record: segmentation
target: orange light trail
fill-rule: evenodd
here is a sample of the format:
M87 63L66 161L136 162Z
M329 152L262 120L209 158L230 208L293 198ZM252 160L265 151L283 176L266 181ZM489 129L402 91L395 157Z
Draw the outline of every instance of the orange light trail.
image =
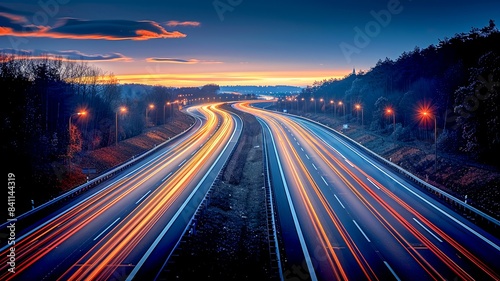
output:
M6 259L8 248L2 253L0 269L4 271L0 276L0 280L10 280L31 266L54 249L58 247L69 238L86 227L90 223L112 207L121 200L132 193L139 186L166 168L177 159L182 156L182 151L187 150L193 147L198 147L216 128L218 119L216 118L214 113L206 109L202 109L207 118L207 123L185 141L181 143L169 152L163 158L155 160L146 167L153 172L146 175L140 175L132 179L126 184L127 179L120 180L99 193L43 226L20 241L16 241L16 274L12 274L4 269L8 266Z
M161 186L133 212L128 215L115 229L116 231L110 232L59 279L61 280L108 280L116 269L161 218L193 180L202 168L209 162L212 155L216 155L221 148L221 144L228 141L234 128L234 123L228 113L218 109L216 105L212 105L206 114L211 115L209 119L210 126L217 126L219 121L214 112L222 116L220 127L205 145ZM78 269L73 271L74 266Z
M459 277L463 280L472 280L474 278L443 252L414 226L400 214L387 202L376 193L368 186L328 149L326 145L315 138L301 126L282 115L253 108L246 103L238 103L237 109L256 115L268 123L278 122L292 129L305 143L304 147L311 150L326 163L329 168L337 175L361 202L374 216L381 224L423 269L435 280L444 280L444 276L417 251L412 245L368 200L352 183L352 179L385 210L408 231ZM393 193L363 171L355 166L360 173L371 180L386 194L394 201L433 230L465 257L493 279L500 280L499 275L461 245ZM313 188L332 221L348 246L351 245L350 250L357 259L358 263L363 269L367 269L365 274L370 277L373 273L364 261L361 254L340 222L328 203L319 187L310 179L309 185ZM285 156L290 149L296 155L296 151L287 138L285 142L282 137L278 137L281 144L287 143L287 148L282 150ZM296 160L304 171L308 169L301 162L300 157L296 156ZM347 174L350 179L343 175L336 165ZM285 131L279 128L279 135L285 135ZM305 197L301 192L302 200L305 201ZM301 183L296 185L302 189ZM278 126L274 125L275 131ZM294 163L289 159L287 162ZM311 204L310 208L314 208Z

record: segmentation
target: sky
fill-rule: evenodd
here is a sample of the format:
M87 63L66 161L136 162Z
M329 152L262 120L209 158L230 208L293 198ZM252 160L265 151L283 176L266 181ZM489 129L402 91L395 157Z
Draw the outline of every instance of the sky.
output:
M1 0L0 5L0 52L22 56L56 56L66 60L85 61L115 75L121 83L136 83L176 87L197 86L213 83L221 85L290 85L303 87L325 79L344 77L353 71L368 70L380 59L397 59L402 52L437 44L440 39L453 37L456 33L467 32L473 27L486 27L491 18L500 25L500 2L488 0L462 1L402 0L358 0L348 1L326 0L264 0L98 0L85 1L75 0Z

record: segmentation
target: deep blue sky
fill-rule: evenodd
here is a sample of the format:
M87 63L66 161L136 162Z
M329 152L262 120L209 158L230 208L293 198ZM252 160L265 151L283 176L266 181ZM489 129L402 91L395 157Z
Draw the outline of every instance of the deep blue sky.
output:
M72 59L76 58L87 60L108 72L112 72L123 82L134 82L174 86L199 85L214 82L221 85L238 84L266 84L311 85L314 81L332 77L341 77L351 72L354 66L357 70L367 70L379 60L388 57L395 60L403 51L410 51L416 46L424 48L456 33L467 32L473 27L484 27L491 18L500 24L500 3L496 1L432 1L428 0L348 1L289 0L285 1L261 0L205 0L121 1L113 0L91 1L67 0L16 1L8 0L0 3L0 49L7 52L42 54L48 53ZM376 21L373 13L384 15L382 23Z

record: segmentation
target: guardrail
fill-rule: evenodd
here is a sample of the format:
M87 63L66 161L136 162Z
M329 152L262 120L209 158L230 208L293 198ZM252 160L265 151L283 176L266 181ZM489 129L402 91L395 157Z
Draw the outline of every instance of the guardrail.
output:
M211 185L206 192L203 197L200 203L196 208L193 214L190 218L180 237L174 247L171 253L163 265L156 279L162 279L160 277L165 273L168 265L176 262L174 257L180 256L182 249L180 246L182 242L183 243L187 242L190 236L196 234L196 226L200 216L204 214L210 204L210 198L213 191L215 185L222 181L222 177L241 140L241 135L240 135L228 156ZM217 127L218 129L220 126L220 122Z
M500 221L492 216L468 204L456 197L424 181L406 170L382 157L359 143L340 132L326 125L311 119L302 116L276 111L265 109L264 110L290 116L308 121L318 125L332 132L348 141L369 154L379 161L391 167L391 168L425 189L455 208L467 211L469 214L474 216L474 219L479 218L484 222L486 222L486 226L491 226L496 230L500 225Z
M272 192L271 176L269 170L269 160L267 150L265 133L261 125L262 131L263 162L264 182L264 186L266 193L266 212L268 219L267 225L268 229L268 233L269 247L271 263L271 270L273 270L272 275L279 277L279 280L284 280L283 272L282 267L282 257L280 251L280 240L278 237L278 232L280 227L278 221L278 216L277 212L274 207L275 205L275 198Z
M34 208L16 217L17 220L24 218L41 210L56 203L72 198L82 193L106 180L134 164L138 161L148 156L157 150L166 145L172 141L184 135L188 131L192 129L197 122L193 122L187 129L173 137L168 139L162 143L156 146L151 149L144 152L137 156L133 156L130 160L122 164L87 182L77 187ZM0 229L4 227L9 223L7 222L0 225Z

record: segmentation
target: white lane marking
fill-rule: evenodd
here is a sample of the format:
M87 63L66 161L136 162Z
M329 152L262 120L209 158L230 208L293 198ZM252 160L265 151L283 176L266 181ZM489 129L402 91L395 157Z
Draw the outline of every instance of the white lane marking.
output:
M173 173L174 172L171 172L160 181L163 182L170 177Z
M394 271L389 264L385 261L384 262L384 263L386 266L390 271L396 279L396 280L401 281L401 280Z
M360 227L354 219L353 221L356 226L360 231L368 242L372 242L370 240L365 233Z
M277 161L280 172L281 178L283 182L285 192L287 199L291 212L292 217L299 240L305 259L311 279L317 281L317 279L311 257L308 250L303 233L301 229L295 209L292 200L285 176L283 170L277 149L275 140L270 128L266 122L262 120L262 124L266 125L271 137L271 141L273 145L274 151Z
M148 192L143 195L140 199L135 202L135 204L137 204L145 198L151 191L150 189Z
M345 158L344 158L347 163L352 167L354 167L354 166L350 161Z
M368 178L367 179L368 181L373 184L376 188L380 190L380 187L377 185L372 181Z
M310 159L308 155L306 153L305 155L307 159Z
M300 143L298 141L297 144L298 145L300 146Z
M370 160L341 139L330 132L326 132L331 136L332 136L346 147L363 159L375 168L398 184L416 197L436 210L457 224L465 229L491 246L498 251L500 251L500 246L496 244L489 239L484 236L462 222L420 195L403 184L395 178L389 174ZM317 134L311 130L310 131L320 139L329 147L335 150L332 146Z
M105 229L97 236L92 240L95 241L101 236L110 228L119 220L120 220L120 217L118 218L113 222Z
M229 146L230 142L227 142L222 151L210 167L207 172L203 177L198 184L192 191L168 223L150 246L146 252L142 257L128 276L126 280L129 281L133 280L136 275L140 269L160 242L171 227L176 219L179 217L181 213L186 207L186 206L191 199L195 195L202 184L203 183L219 161L222 156ZM232 140L238 130L238 122L235 121L235 128L230 138Z
M337 195L334 194L334 196L337 200L341 206L341 207L345 209L345 207L342 203L337 196Z
M304 153L304 150L301 146L300 148Z
M188 159L184 159L178 166L179 167L181 167L187 160Z
M438 237L433 233L426 227L420 222L415 218L412 219L416 222L425 230L440 242L444 242Z
M327 186L329 186L329 185L323 176L321 176L322 179Z
M312 163L312 167L313 166L315 170L318 170L314 163Z

